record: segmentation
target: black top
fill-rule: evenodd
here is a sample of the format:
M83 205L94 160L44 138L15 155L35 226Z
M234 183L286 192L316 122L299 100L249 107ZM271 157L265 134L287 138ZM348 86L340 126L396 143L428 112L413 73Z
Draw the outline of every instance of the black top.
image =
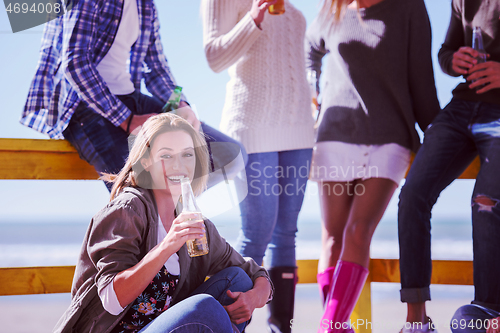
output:
M424 131L440 110L435 84L431 56L431 29L426 9L423 0L385 0L375 5L358 11L349 8L337 26L317 18L309 28L306 37L306 59L308 67L321 74L321 59L326 56L322 97L321 115L317 141L338 141L356 144L382 144L395 143L416 151L420 143L415 127L416 121Z
M439 52L439 62L443 71L450 76L460 76L452 70L452 65L453 53L463 46L472 46L472 31L474 26L479 26L483 32L482 36L485 50L490 56L489 61L493 61L500 62L500 37L498 33L500 26L500 1L496 0L489 1L471 0L452 0L452 14L450 23L446 37ZM475 91L468 88L470 83L462 82L453 91L453 96L462 99L472 101L482 101L491 103L500 104L500 89L494 89L482 94L476 94Z

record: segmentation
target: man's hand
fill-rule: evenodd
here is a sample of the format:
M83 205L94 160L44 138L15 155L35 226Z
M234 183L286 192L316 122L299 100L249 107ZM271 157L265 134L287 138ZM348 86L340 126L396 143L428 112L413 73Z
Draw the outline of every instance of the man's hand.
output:
M487 62L475 65L470 69L469 74L471 74L467 77L467 81L471 81L476 80L468 86L471 89L480 88L475 92L478 94L484 93L492 89L500 88L500 63L493 61L487 61Z
M137 134L144 123L147 119L158 114L154 113L148 113L150 114L139 115L135 115L131 114L124 122L119 125L127 134ZM186 102L181 102L178 108L175 113L190 123L195 129L195 130L199 131L201 124L197 118L194 112ZM127 133L127 126L129 127ZM129 120L131 120L129 126Z
M127 134L137 134L145 121L152 116L157 115L153 113L149 114L139 115L135 115L131 114L124 122L119 125ZM127 133L127 127L129 123L130 120L130 125Z
M476 58L480 53L476 50L475 50L470 47L462 47L453 54L452 65L452 69L455 73L463 75L467 75L472 67L477 64Z
M179 105L179 107L176 111L177 116L178 115L187 121L193 126L196 131L199 131L201 124L196 115L189 105L185 102L181 101Z
M489 319L489 327L486 332L487 333L500 333L500 317L496 317L498 318Z
M265 13L270 5L272 5L278 1L276 0L253 0L252 6L250 10L250 14L254 21L256 25L260 28L260 26L264 19Z

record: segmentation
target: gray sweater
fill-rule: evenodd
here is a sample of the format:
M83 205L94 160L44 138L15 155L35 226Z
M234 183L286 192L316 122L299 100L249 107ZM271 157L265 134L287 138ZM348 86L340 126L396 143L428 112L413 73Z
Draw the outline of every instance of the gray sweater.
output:
M460 76L452 70L452 63L453 55L461 46L472 46L472 30L474 26L480 26L483 32L483 41L486 52L490 54L489 61L493 61L500 62L500 34L498 30L500 29L500 1L458 0L453 0L451 20L445 40L439 52L439 62L443 71L452 76ZM500 89L494 89L482 94L476 94L475 91L468 88L469 84L464 82L459 84L453 91L453 95L458 98L471 101L482 101L491 103L500 104Z
M423 0L385 0L378 4L359 11L348 9L338 25L316 18L308 30L306 37L306 56L307 66L317 72L317 77L321 75L321 60L326 54L326 64L320 122L317 141L338 141L357 144L379 144L396 143L415 151L419 148L420 141L414 125L417 121L422 130L426 129L440 109L435 86L431 56L431 29L426 9Z

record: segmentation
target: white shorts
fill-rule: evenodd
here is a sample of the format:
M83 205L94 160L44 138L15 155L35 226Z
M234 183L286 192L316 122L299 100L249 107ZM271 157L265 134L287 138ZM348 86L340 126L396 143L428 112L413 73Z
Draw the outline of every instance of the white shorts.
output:
M410 162L411 150L394 143L379 145L363 145L332 141L325 141L315 143L313 151L310 175L310 180L319 182L324 181L345 182L357 179L365 180L371 178L387 178L399 185L400 181L404 178Z

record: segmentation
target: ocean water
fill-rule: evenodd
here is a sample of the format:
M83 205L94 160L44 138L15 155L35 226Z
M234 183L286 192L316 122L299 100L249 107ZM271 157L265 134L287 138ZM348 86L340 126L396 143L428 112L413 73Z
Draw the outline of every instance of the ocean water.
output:
M83 221L69 224L55 223L0 223L0 267L41 266L70 265L75 264L88 223ZM433 224L432 251L434 259L472 260L472 247L470 222L465 219L461 221L444 221ZM320 241L320 220L302 220L299 224L299 231L297 237L297 259L319 259ZM375 233L371 248L371 258L398 258L398 248L396 222L389 220L382 222ZM216 221L219 230L229 243L234 245L239 231L239 223L231 221Z
M87 217L82 214L65 218L58 216L33 219L28 213L24 219L22 212L17 215L0 219L0 267L40 266L53 265L74 265L76 261L90 218L94 212L88 212ZM471 224L469 199L473 184L469 181L458 181L443 192L433 211L432 228L432 254L435 259L472 260ZM297 259L319 259L321 225L319 205L314 183L310 183L298 222ZM211 197L201 198L200 203L203 212L214 222L222 236L231 244L235 244L240 228L240 217L236 202L230 198L223 199L224 187L221 192L213 191ZM398 258L397 221L397 194L396 192L374 235L371 247L371 258ZM221 202L231 202L231 205L222 205ZM213 197L220 198L214 201Z

